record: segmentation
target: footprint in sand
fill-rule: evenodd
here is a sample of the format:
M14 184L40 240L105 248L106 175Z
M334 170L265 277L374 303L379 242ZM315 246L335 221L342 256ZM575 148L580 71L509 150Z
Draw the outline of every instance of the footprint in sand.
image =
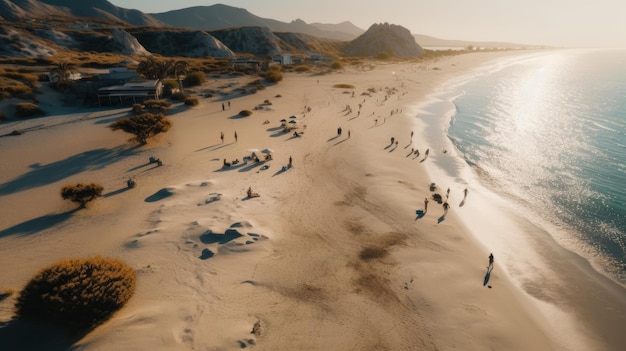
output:
M204 203L199 203L198 206L201 206L210 204L217 201L221 200L222 194L220 193L210 193L208 198L206 199L205 199Z

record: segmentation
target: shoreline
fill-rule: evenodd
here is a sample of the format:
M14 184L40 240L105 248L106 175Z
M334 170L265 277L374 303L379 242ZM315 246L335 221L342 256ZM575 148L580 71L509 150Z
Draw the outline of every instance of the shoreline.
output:
M362 72L355 68L320 76L289 74L283 82L251 95L232 97L233 110L220 111L220 101L202 100L200 106L171 116L176 126L147 146L136 148L127 142L128 135L101 130L122 110L111 110L99 117L0 140L10 157L1 171L2 210L9 215L0 224L0 261L2 282L16 289L43 266L70 255L108 255L128 261L138 272L138 290L128 306L77 344L86 349L108 346L170 350L206 348L241 349L241 345L266 349L364 349L368 348L407 349L497 348L510 350L560 349L564 338L536 314L540 310L525 289L509 277L515 272L501 264L507 255L496 253L496 267L488 282L494 289L483 287L488 249L462 219L481 194L471 189L462 212L455 203L443 221L436 223L444 211L432 201L424 218L415 220L415 210L422 207L432 177L445 190L443 176L428 174L439 153L434 147L423 165L420 158L407 157L411 131L415 131L412 141L426 140L427 130L407 116L449 79L465 74L481 62L520 53L476 54L416 64L377 65L373 71ZM73 207L57 198L59 184L86 179L100 181L111 195L70 216L65 214ZM221 160L239 158L251 149L274 149L274 159L267 170L253 164L223 169ZM280 133L278 120L294 114L303 137L296 138ZM250 118L237 118L238 111L254 107L265 100L273 101L268 110L255 110ZM138 188L115 194L129 176L138 178ZM164 160L164 167L150 168L142 164L153 154ZM332 86L343 83L356 85L357 97ZM0 302L0 318L4 323L9 317L8 300ZM241 235L223 243L213 241L230 230ZM247 187L261 194L261 198L245 199ZM580 349L603 342L591 335ZM293 169L281 170L293 155ZM77 135L75 139L64 137L60 129ZM359 95L373 86L378 90L369 95ZM460 188L452 191L452 199L458 199ZM221 144L218 136L222 131L227 139ZM400 143L389 147L390 136ZM54 150L42 148L47 144L58 145ZM344 132L336 137L339 125Z
M431 163L427 164L427 171L433 179L444 179L459 186L468 184L473 188L468 198L473 194L482 205L487 207L480 210L473 207L466 209L458 208L459 212L466 212L459 218L481 245L499 253L505 263L503 269L520 291L536 305L543 315L544 319L567 346L567 349L588 349L590 345L581 347L581 341L566 331L578 330L578 334L589 334L585 338L591 340L602 334L602 342L608 345L618 345L625 340L616 328L606 327L623 323L626 312L626 304L618 298L626 292L625 285L591 257L589 252L571 246L559 231L565 230L542 218L535 218L519 212L524 208L493 187L465 161L447 135L447 129L456 109L453 103L463 82L476 74L470 73L466 78L460 77L446 84L447 88L432 94L432 98L416 107L420 112L420 116L437 115L426 122L432 131L438 130L443 144L438 147L447 149L447 155L441 155L438 165ZM515 59L505 58L503 63L485 65L483 71L488 71L505 66ZM588 301L603 300L604 310L609 309L614 312L607 315L594 311L603 308ZM553 257L567 257L568 265L563 268L560 260ZM580 290L580 296L568 294L569 290ZM445 108L435 107L437 103L451 105ZM585 327L594 332L585 333ZM487 222L485 212L491 218ZM615 346L604 346L611 350ZM452 160L444 160L448 155ZM464 181L459 185L459 179ZM457 195L461 189L456 189Z

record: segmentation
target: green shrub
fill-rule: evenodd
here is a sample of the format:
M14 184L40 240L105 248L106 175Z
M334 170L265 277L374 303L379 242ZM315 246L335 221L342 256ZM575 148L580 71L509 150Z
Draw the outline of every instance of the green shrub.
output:
M184 85L187 86L195 86L202 85L206 80L206 76L204 72L200 72L196 71L188 74L183 81Z
M343 69L344 67L343 63L342 63L339 61L335 61L331 64L331 68L334 69Z
M88 184L79 183L75 185L68 185L64 186L61 190L61 195L64 200L68 199L81 205L81 207L85 207L87 203L93 200L102 195L103 187L99 184L94 183Z
M136 275L133 269L120 260L100 257L94 257L83 259L67 259L56 263L38 272L20 293L16 303L17 316L21 319L42 320L63 326L81 330L86 330L94 327L110 318L119 309L124 306L134 293L136 284Z
M32 103L18 103L16 106L16 113L18 117L30 117L40 115L44 114L43 113L43 112L36 104Z
M143 113L143 114L121 119L114 122L108 127L114 131L117 130L122 130L135 136L134 140L142 144L146 144L148 139L158 134L167 132L172 127L173 123L170 119L166 118L162 113L155 114L151 113Z
M277 83L283 79L283 77L280 66L274 65L276 66L271 66L268 70L265 75L265 80L266 80L273 83Z
M248 110L243 110L239 112L239 115L243 116L247 116L245 117L252 115L252 111Z

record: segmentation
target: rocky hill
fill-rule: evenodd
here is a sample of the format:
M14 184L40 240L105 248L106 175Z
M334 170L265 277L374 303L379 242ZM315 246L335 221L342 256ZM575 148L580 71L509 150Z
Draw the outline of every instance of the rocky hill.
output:
M385 23L380 24L374 24L363 34L346 45L343 51L351 56L376 56L380 54L384 54L396 57L414 57L423 54L423 49L416 42L409 30L401 26Z
M202 57L230 58L235 56L235 53L227 46L219 40L207 32L194 30L167 29L157 28L128 28L128 32L133 35L142 46L146 48L149 52L165 56Z

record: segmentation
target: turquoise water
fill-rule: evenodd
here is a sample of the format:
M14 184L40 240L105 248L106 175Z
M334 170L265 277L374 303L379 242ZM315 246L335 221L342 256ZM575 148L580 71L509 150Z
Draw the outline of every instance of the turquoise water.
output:
M534 54L507 61L475 74L448 92L448 99L455 106L447 131L448 136L465 162L471 166L488 187L524 207L524 211L532 212L585 246L588 255L602 256L606 270L625 283L626 273L626 51L565 50Z

